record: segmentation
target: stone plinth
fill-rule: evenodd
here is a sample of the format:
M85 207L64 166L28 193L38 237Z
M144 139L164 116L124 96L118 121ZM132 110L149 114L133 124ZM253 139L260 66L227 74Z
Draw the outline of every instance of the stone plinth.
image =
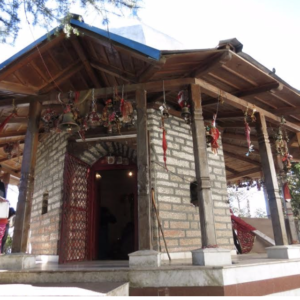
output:
M15 253L11 254L8 254L0 256L0 270L7 270L26 269L35 267L36 260L36 256L20 253Z
M158 252L153 250L141 250L133 253L129 254L129 267L136 267L140 268L147 267L160 267L161 263L161 253Z
M209 248L201 249L201 248L192 251L192 261L193 265L212 266L219 266L230 265L232 264L231 255L231 250L227 249L217 248Z
M268 258L275 259L295 259L300 258L300 245L285 245L281 246L277 246L267 247L266 249L268 256Z

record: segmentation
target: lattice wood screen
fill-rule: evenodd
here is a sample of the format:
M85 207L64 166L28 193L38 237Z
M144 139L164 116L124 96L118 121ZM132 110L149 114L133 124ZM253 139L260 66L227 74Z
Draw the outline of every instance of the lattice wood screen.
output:
M89 211L90 203L88 195L89 193L89 165L72 156L67 154L65 159L64 172L63 203L61 240L59 257L61 263L86 260L89 252L89 225Z

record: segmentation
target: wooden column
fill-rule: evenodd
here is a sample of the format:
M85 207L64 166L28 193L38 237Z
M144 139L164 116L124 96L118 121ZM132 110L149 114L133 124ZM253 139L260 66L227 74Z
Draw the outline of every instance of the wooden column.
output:
M36 158L36 154L38 142L38 137L39 123L42 106L38 101L30 103L28 127L26 133L21 172L21 176L19 190L19 195L15 223L13 241L12 250L14 253L19 252L26 252L29 234L32 200L34 184L34 173Z
M202 247L213 246L217 244L213 210L213 201L211 191L211 184L209 175L208 160L206 141L206 131L203 119L201 101L201 91L199 85L191 84L191 96L193 111L192 126L191 124L192 130L194 151L196 176L198 185L198 195L199 209L202 243Z
M256 129L257 133L263 173L264 175L265 187L267 191L268 195L272 224L274 235L276 245L287 245L288 243L286 232L282 207L275 168L274 162L270 145L265 116L261 114L257 114Z
M152 249L151 234L151 224L150 205L151 201L150 196L149 165L149 155L147 123L147 104L146 91L139 88L136 92L137 118L137 164L138 172L137 176L138 194L138 228L139 246L139 250L148 250Z

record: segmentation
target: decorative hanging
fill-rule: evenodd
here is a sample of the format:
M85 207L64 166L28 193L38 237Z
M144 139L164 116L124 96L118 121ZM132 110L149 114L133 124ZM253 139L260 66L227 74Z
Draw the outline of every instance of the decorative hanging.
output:
M58 129L58 123L59 115L53 110L49 108L45 110L45 112L41 118L45 132L56 132Z
M217 151L219 147L218 142L217 142L220 135L220 133L216 126L216 113L215 115L214 113L213 118L211 125L206 127L206 138L207 146L211 145L211 149L214 154L217 154Z
M97 107L94 96L94 88L92 91L92 96L91 111L87 114L86 119L85 126L88 128L94 128L101 125L101 115L97 113Z
M277 154L277 159L279 170L284 173L286 173L290 170L292 165L291 164L293 157L293 156L289 154L288 144L288 139L286 131L284 131L284 135L283 137L282 125L286 122L284 118L282 116L281 123L281 124L276 135L275 136L275 146Z
M10 115L8 115L0 125L0 133L2 132L6 125L9 121L9 120L15 116L18 116L17 111L17 109L15 105L15 101L13 98L13 104L12 102L13 109Z
M12 159L14 157L18 157L19 159L20 153L20 141L15 141L17 142L10 142L4 145L3 149L6 154L8 159Z
M186 124L190 124L191 122L191 118L190 105L188 105L188 91L186 90L180 90L178 94L178 104L180 105L181 109L181 116L184 120Z
M288 184L286 181L283 186L283 190L284 198L286 202L290 202L291 200L291 196Z
M163 131L162 141L163 157L163 158L166 170L167 169L167 165L166 163L167 159L166 154L167 148L166 129L165 131L164 121L169 117L169 113L167 109L165 96L164 81L163 82L163 105L159 108L161 112L161 127Z
M123 92L124 86L122 92L122 99L119 96L116 88L112 99L106 100L102 113L97 112L97 107L95 99L95 93L93 88L92 93L92 100L90 110L85 116L82 116L77 106L82 103L90 94L90 90L82 101L78 103L80 93L69 91L68 98L65 102L60 99L60 92L58 95L58 100L62 105L64 109L62 114L58 114L55 110L50 109L46 109L42 117L43 126L46 132L67 132L71 134L77 132L83 140L85 137L85 131L91 128L95 128L101 126L107 128L107 134L121 134L121 127L129 127L134 126L136 119L136 113L133 109L131 102L124 100Z
M248 146L248 153L247 151L246 156L249 156L251 152L253 152L254 151L253 146L250 139L251 129L247 121L248 115L248 106L244 114L245 133ZM252 114L253 116L253 118L255 118L254 113L255 113L254 109Z

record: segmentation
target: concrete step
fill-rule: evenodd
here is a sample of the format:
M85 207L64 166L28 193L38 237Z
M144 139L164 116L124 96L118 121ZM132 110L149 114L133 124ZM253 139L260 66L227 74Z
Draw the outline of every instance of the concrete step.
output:
M4 296L44 296L53 297L64 296L87 297L112 296L129 296L129 282L101 282L97 283L95 282L93 283L47 283L25 284L0 284L0 298Z

